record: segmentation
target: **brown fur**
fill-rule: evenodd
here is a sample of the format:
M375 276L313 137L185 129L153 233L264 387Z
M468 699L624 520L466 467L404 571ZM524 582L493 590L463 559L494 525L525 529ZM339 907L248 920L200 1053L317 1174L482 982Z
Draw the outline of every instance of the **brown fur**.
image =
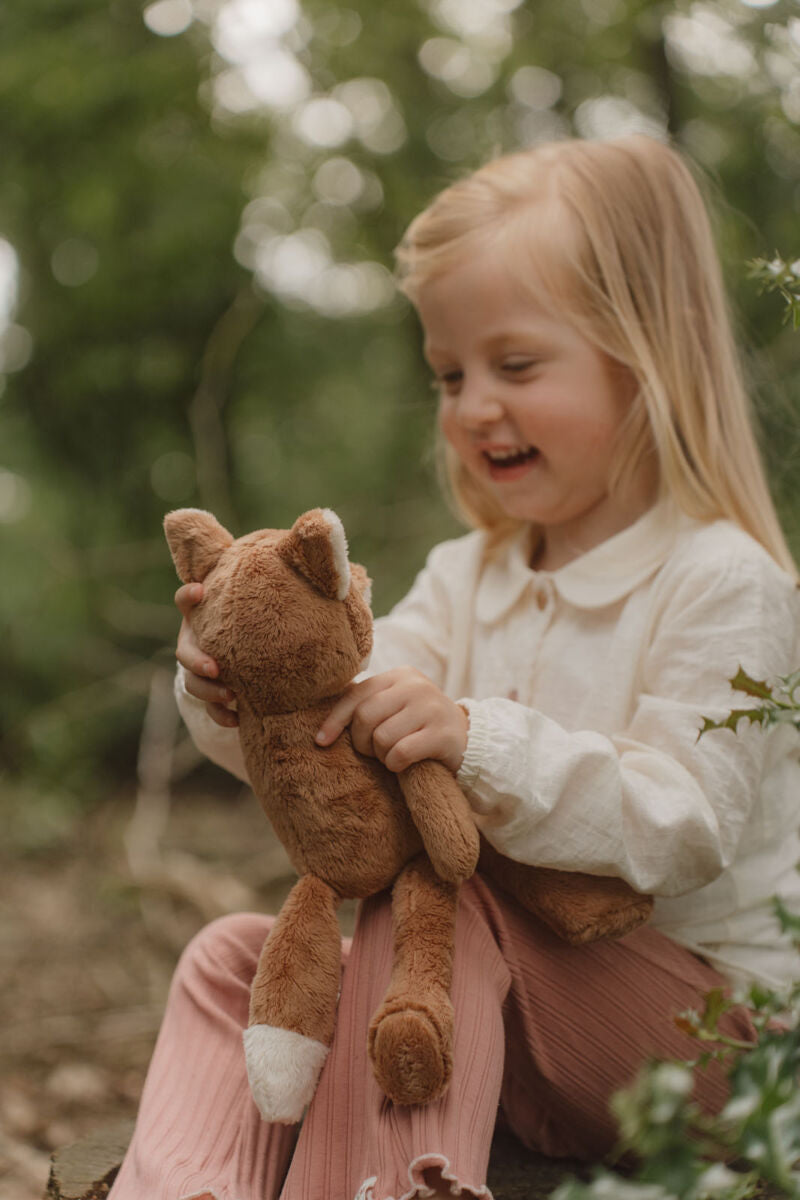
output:
M579 946L598 940L622 937L649 920L653 905L652 897L636 893L622 879L544 868L534 868L501 855L482 837L479 869L510 894L527 910L541 919L560 937L572 945Z
M327 1045L332 1037L339 978L339 936L334 909L341 898L370 896L397 881L395 905L404 897L397 935L397 962L406 966L373 1020L371 1038L384 1048L376 1053L376 1073L387 1094L400 1104L428 1101L445 1089L451 1070L452 1011L449 998L457 885L472 874L478 860L478 836L465 799L450 773L439 763L417 764L399 777L354 749L348 731L324 749L315 743L315 733L371 649L371 614L363 596L369 584L363 568L353 566L345 600L336 599L341 586L327 520L318 509L301 517L290 531L261 531L233 541L211 515L183 509L166 517L166 534L182 580L203 580L205 593L191 620L198 642L220 665L220 678L237 693L242 749L252 785L300 876L264 947L251 991L250 1024L287 1029ZM406 940L426 949L409 974ZM384 1016L391 1022L391 1037L379 1038Z
M418 763L398 776L354 749L347 729L330 747L318 747L313 736L372 648L372 618L365 596L369 582L362 567L347 564L341 527L320 509L302 515L290 531L262 530L235 540L209 513L180 509L166 516L165 531L180 579L204 582L204 601L193 611L192 626L200 646L220 664L220 679L237 694L242 749L252 786L300 876L264 947L251 993L250 1024L289 1030L327 1046L331 1041L339 979L339 933L334 911L340 899L373 895L393 884L394 968L387 993L371 1024L368 1043L376 1076L387 1095L398 1103L424 1103L443 1093L450 1078L453 1016L449 996L458 885L472 874L478 860L478 836L465 798L450 772L439 762ZM617 881L592 880L510 864L484 846L486 867L528 907L574 943L626 932L647 917L649 904Z

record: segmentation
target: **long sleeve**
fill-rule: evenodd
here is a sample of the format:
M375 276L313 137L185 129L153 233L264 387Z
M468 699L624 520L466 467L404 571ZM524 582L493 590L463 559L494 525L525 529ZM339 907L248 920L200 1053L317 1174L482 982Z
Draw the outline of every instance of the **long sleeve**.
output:
M793 581L758 548L758 554L690 558L685 554L667 566L652 593L646 619L638 618L646 636L628 722L617 734L569 728L539 709L501 698L463 700L470 713L469 745L459 777L485 834L500 851L516 859L546 866L621 876L639 890L667 897L681 895L714 881L735 859L745 826L757 818L759 843L776 841L791 828L788 794L761 812L763 779L771 769L782 771L788 762L784 738L796 734L787 727L766 733L758 726L697 736L703 716L719 717L746 699L733 693L728 682L740 664L757 679L786 674L797 667L798 597ZM602 694L602 685L588 669L585 684ZM613 667L610 663L609 692L614 692Z
M364 678L398 666L412 666L424 673L438 686L443 688L448 674L453 620L453 596L448 584L450 562L459 556L459 542L446 542L433 548L407 595L397 603L388 614L375 620L373 650L367 669L361 674Z
M213 762L234 775L246 784L250 782L245 766L237 727L221 727L209 717L203 702L190 695L185 688L185 670L179 663L175 679L175 694L177 706L191 736L199 750Z

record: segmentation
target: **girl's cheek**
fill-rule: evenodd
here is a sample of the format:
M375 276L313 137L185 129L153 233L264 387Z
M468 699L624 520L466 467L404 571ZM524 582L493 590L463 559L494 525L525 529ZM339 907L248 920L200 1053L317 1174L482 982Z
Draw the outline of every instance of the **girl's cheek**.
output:
M437 415L437 420L438 428L450 445L454 445L455 423L453 414L445 400L441 400Z
M463 461L468 454L463 435L456 423L452 422L440 422L440 430L442 435L450 448Z

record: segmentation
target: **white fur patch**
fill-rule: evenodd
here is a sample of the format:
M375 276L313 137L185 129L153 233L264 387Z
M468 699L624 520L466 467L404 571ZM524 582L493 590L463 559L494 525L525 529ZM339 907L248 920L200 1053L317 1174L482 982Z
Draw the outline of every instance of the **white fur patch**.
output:
M343 601L349 592L350 584L350 568L347 541L343 525L337 514L332 510L325 508L321 513L329 524L330 540L338 582L337 591L337 599Z
M295 1032L267 1025L254 1025L242 1032L248 1076L254 1100L265 1121L289 1124L299 1122L315 1091L319 1075L328 1053L328 1047L317 1041Z

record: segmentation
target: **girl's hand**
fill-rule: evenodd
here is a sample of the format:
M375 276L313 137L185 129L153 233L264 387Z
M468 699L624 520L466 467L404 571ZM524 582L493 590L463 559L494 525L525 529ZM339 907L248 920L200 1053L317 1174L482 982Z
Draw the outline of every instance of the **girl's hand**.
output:
M323 723L315 739L322 745L330 745L349 723L354 748L362 753L376 757L394 772L400 772L412 764L430 758L440 760L455 774L460 767L467 744L468 720L466 712L442 693L438 687L422 673L410 667L401 667L351 685Z
M176 657L186 671L185 686L188 693L205 702L208 714L216 723L224 727L234 727L238 725L238 715L228 706L235 698L234 693L224 685L215 681L219 671L217 663L202 651L195 640L190 623L192 610L203 598L202 584L192 583L181 586L175 593L175 602L183 617L179 633Z

